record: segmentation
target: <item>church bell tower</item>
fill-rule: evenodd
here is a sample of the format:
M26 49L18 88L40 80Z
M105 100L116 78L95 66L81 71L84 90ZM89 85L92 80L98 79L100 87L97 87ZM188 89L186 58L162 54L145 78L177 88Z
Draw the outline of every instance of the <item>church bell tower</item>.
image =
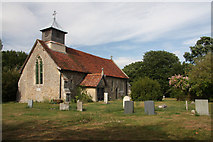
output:
M42 40L45 41L53 41L63 44L65 44L65 34L67 34L67 32L65 32L62 28L56 21L56 11L54 11L53 16L53 21L51 25L45 28L40 30L42 33Z
M50 25L45 28L39 31L43 32L42 33L42 40L46 42L47 46L51 49L58 52L66 53L65 38L65 34L67 34L56 21L56 11L54 11L53 16L53 21Z

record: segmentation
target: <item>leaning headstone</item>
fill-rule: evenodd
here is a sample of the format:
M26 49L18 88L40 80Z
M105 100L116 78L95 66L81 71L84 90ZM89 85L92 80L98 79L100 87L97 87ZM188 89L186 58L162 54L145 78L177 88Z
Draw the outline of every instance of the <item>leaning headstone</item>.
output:
M151 115L155 115L156 114L155 111L154 101L144 101L144 104L145 114Z
M209 115L209 113L208 100L206 99L207 100L203 99L195 99L195 106L196 112L200 115Z
M65 103L60 103L60 110L69 110L69 103L67 103L63 102Z
M186 110L188 110L188 102L186 100Z
M107 105L108 103L108 93L104 93L104 101Z
M31 108L33 107L33 100L28 100L28 107Z
M123 99L123 108L125 108L125 101L131 101L131 97L127 96L126 95Z
M132 101L125 101L124 113L127 114L132 114L134 111L134 102Z
M83 103L82 102L78 100L77 103L77 111L83 111Z

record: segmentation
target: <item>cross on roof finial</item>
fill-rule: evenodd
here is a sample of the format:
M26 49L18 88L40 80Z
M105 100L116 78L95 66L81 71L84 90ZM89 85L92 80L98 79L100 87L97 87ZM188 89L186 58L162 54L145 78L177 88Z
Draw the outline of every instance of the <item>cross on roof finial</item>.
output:
M56 17L56 13L57 14L55 10L53 14L53 18L55 21Z

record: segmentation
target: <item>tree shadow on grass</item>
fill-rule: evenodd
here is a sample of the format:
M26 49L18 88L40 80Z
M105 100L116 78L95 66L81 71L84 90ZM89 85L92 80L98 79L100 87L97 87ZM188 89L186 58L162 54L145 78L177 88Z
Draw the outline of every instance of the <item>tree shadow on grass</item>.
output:
M165 132L162 128L167 126L167 124L151 125L137 126L119 123L112 124L108 125L107 124L99 126L93 127L93 125L90 125L90 127L82 127L83 125L80 127L76 125L74 126L70 125L62 126L55 126L50 122L47 121L46 123L36 125L36 122L31 122L14 125L3 125L3 140L171 140L171 138L167 132ZM172 138L178 140L178 139L193 140L193 138L188 136L189 137L183 137L179 138L178 136L174 134Z

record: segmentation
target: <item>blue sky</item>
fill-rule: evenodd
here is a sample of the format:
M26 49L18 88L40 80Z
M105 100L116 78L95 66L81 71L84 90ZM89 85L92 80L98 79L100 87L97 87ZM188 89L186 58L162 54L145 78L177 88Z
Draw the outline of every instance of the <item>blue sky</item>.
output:
M106 58L113 56L113 60L122 68L130 63L142 60L144 53L153 50L164 50L175 54L179 57L180 61L184 61L183 54L190 51L189 46L193 46L198 39L202 36L211 36L211 3L207 0L203 2L197 0L193 1L171 2L166 1L162 2L155 0L155 2L83 2L53 2L49 1L43 2L37 2L35 1L28 3L20 1L16 2L5 2L1 3L2 14L0 18L2 22L2 26L1 30L4 50L10 50L23 51L29 53L36 39L41 39L41 33L39 30L47 26L53 19L52 14L55 9L57 11L56 20L68 34L66 36L66 46L73 48L95 55Z

